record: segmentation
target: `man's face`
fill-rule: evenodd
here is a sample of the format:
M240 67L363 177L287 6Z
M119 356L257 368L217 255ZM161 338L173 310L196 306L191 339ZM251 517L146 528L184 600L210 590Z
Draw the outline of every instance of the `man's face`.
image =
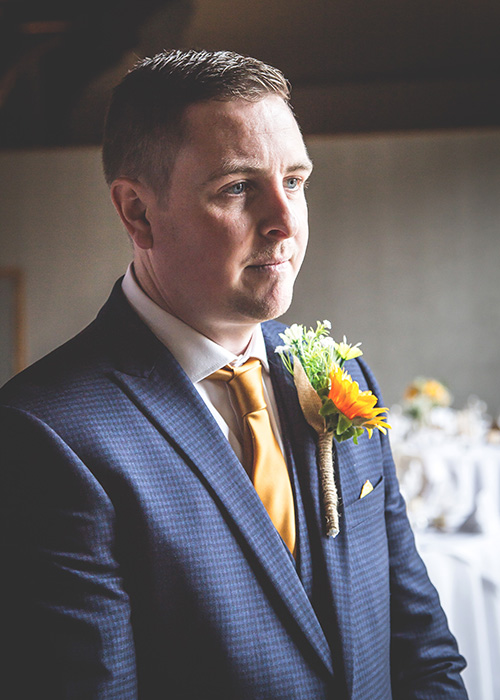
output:
M145 213L151 227L153 244L148 250L137 251L143 258L136 263L140 280L148 294L164 308L217 342L235 326L252 327L258 322L281 315L291 303L293 285L304 256L308 235L307 210L303 186L311 170L311 164L301 135L291 111L279 97L269 96L253 103L242 100L223 102L214 100L190 106L186 112L186 136L176 158L166 195L154 198Z

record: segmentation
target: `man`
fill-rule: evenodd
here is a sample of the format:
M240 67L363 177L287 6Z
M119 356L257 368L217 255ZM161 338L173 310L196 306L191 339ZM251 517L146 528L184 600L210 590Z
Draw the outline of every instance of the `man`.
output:
M2 391L3 459L2 475L5 606L10 651L5 675L16 683L6 698L153 700L159 698L238 700L346 699L365 700L467 698L459 674L464 665L414 546L386 440L382 435L338 446L335 458L341 529L335 540L325 534L318 476L316 435L303 418L292 379L274 351L283 327L270 320L287 310L308 239L305 187L312 166L288 101L288 87L280 72L258 61L225 52L174 51L140 62L115 90L106 126L103 161L114 204L133 243L134 261L93 323L78 336L10 382ZM280 455L264 462L271 470L271 490L264 496L247 461L247 423L240 417L237 397L217 372L222 368L232 378L254 358L260 361L267 406L260 410ZM362 388L377 390L367 366L353 359L348 368ZM288 520L278 523L277 481ZM375 490L360 499L361 487L369 479Z

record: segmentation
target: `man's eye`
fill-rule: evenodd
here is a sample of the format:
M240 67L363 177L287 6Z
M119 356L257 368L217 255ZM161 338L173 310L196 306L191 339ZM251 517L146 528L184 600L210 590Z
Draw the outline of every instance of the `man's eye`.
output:
M234 195L240 195L244 193L247 189L247 183L243 182L239 182L232 185L226 190L229 194Z
M301 180L297 177L290 177L285 180L285 184L288 189L291 190L295 190L299 188Z

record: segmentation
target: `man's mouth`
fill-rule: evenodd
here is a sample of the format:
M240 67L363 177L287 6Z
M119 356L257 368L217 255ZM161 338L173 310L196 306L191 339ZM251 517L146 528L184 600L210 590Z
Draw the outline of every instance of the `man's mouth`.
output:
M264 263L251 265L251 267L264 268L277 268L281 266L283 266L289 262L289 260L287 259L278 260L267 262Z
M263 257L254 261L248 266L249 268L264 271L278 271L285 268L289 264L291 260L291 255L278 255L280 256L267 257Z

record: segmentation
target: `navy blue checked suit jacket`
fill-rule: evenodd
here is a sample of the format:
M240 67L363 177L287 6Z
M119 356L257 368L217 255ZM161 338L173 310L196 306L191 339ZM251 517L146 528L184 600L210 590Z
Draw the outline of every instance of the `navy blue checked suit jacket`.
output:
M467 698L459 673L464 666L422 562L417 555L399 492L387 439L379 435L338 446L335 458L342 530L336 539L325 537L318 480L315 436L302 417L292 380L273 351L282 327L273 322L263 324L288 459L299 501L299 562L296 568L238 460L198 394L173 357L129 308L118 283L96 320L79 335L8 383L1 392L2 462L0 477L2 584L2 632L7 635L8 647L0 680L0 695L11 700L154 700L158 699L216 700L434 700ZM367 366L352 360L348 369L362 387L377 390ZM361 486L368 478L376 488L360 501Z

